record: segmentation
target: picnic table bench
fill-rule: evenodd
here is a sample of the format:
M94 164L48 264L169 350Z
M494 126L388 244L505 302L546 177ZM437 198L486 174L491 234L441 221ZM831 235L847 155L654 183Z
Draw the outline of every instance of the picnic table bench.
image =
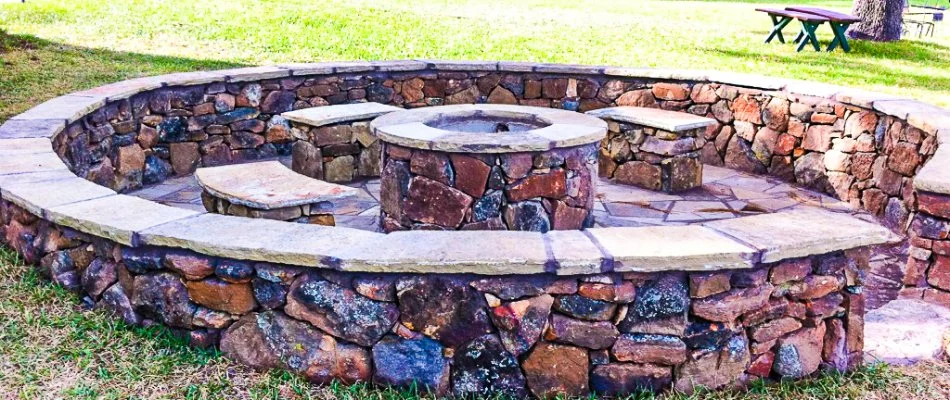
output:
M852 23L858 22L862 20L855 16L834 11L813 7L806 7L792 6L784 9L768 8L757 8L756 11L767 13L773 21L773 28L766 39L766 43L777 37L781 43L785 43L781 30L787 26L792 20L799 20L803 27L794 41L799 44L796 51L801 51L810 42L816 51L820 51L820 46L815 33L817 27L826 22L830 25L834 34L834 38L826 50L831 51L840 46L846 52L851 51L845 32Z
M199 186L203 188L202 201L207 211L220 214L300 222L324 225L335 225L335 218L330 211L331 201L356 195L358 191L353 188L321 181L296 173L277 161L262 162L206 168L200 168L194 173Z

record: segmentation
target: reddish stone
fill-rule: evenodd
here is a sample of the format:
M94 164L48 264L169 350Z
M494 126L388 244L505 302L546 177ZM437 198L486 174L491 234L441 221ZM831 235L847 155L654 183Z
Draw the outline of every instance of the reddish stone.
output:
M759 309L749 313L744 314L742 317L742 321L745 326L754 326L769 321L786 316L788 314L789 302L783 297L779 297L777 298L770 298L768 303Z
M387 155L391 158L397 160L410 160L412 156L413 152L411 149L403 147L390 144L386 144L386 149Z
M875 133L878 119L874 112L868 111L864 111L851 114L846 121L845 126L845 134L849 137L858 137L862 134L869 134L873 135Z
M568 84L568 80L564 78L550 78L542 80L542 91L543 97L553 99L565 98Z
M946 219L950 219L950 196L948 196L926 192L918 192L917 197L919 210L931 215Z
M754 357L747 370L749 374L760 377L765 378L770 375L775 355L773 352L766 352Z
M871 189L867 189L863 191L861 200L864 209L868 210L872 214L878 216L883 214L888 198L881 190L873 188Z
M581 283L578 287L578 293L582 296L597 300L609 301L619 303L629 303L635 300L635 287L633 283L629 281L625 281L616 284L594 283L587 282Z
M786 317L764 323L753 328L750 335L752 339L757 342L765 342L772 341L781 337L788 333L795 331L802 327L802 324L796 319L790 317Z
M741 95L734 100L732 104L732 109L735 120L744 121L756 124L763 124L761 107L758 101L750 95Z
M641 90L635 90L626 92L619 96L615 101L618 106L651 107L656 106L656 100L650 89L643 89Z
M950 292L940 291L942 290L931 288L926 288L923 292L922 300L929 303L938 305L944 307L950 308Z
M845 325L847 332L847 347L848 353L862 352L864 348L864 326L865 304L865 299L863 294L845 293L845 306L846 310Z
M937 254L944 255L950 255L950 241L932 241L932 251ZM919 240L928 240L926 239L916 238Z
M824 342L825 330L824 324L820 324L815 328L803 328L778 341L775 360L773 366L775 373L783 377L798 379L816 372L822 360L822 351Z
M167 268L178 273L188 280L201 280L213 274L215 270L215 264L211 258L196 255L178 254L171 253L164 256L163 265Z
M786 282L802 280L811 273L812 269L811 259L807 258L800 258L798 259L786 260L779 263L779 264L772 268L770 276L770 282L773 284L778 285Z
M640 161L630 161L619 166L612 176L619 183L636 186L651 190L659 190L661 187L661 167Z
M840 293L831 293L818 299L806 301L805 304L808 316L814 318L826 318L838 314L841 310L841 305L844 299Z
M849 368L849 360L846 343L847 339L847 334L844 327L844 323L839 319L830 319L825 322L826 326L826 332L823 345L822 354L826 368L832 370L839 372L846 372Z
M801 282L791 286L788 293L793 299L814 299L822 297L834 292L840 290L842 286L840 281L835 276L810 275Z
M475 158L458 154L453 154L450 156L455 175L455 187L460 190L476 198L480 197L484 194L487 182L491 169L487 164Z
M531 349L539 339L546 325L554 299L549 295L545 294L537 297L507 303L491 309L490 316L494 324L499 331L499 335L502 343L508 351L517 357Z
M665 335L623 334L616 341L611 350L614 357L619 361L639 363L648 363L664 365L677 365L686 361L687 346L679 337Z
M216 278L205 279L207 280L195 281L186 281L185 285L187 288L189 296L193 302L215 310L224 311L233 314L244 314L253 310L256 306L252 287L249 283L235 284L230 284Z
M688 361L678 368L677 378L675 384L675 389L688 394L698 387L716 389L736 384L742 377L751 360L748 341L744 334L738 334L729 338L718 351L706 352L696 352Z
M587 350L576 347L545 343L539 343L531 352L522 363L528 387L537 398L573 398L586 396L589 392L588 384L589 359Z
M837 119L837 116L833 114L821 113L815 113L811 115L810 122L817 124L825 124L829 125L834 124Z
M905 176L913 176L917 168L921 161L921 158L916 146L912 144L904 142L900 142L893 146L891 153L888 156L888 168Z
M720 99L714 88L707 84L698 84L693 87L690 94L690 98L694 103L703 104L710 104L715 103Z
M296 279L288 292L285 312L290 316L310 323L326 333L363 346L371 346L382 338L398 322L399 312L397 307L394 303L375 301L360 295L351 289L307 274Z
M609 348L614 344L619 334L619 332L614 324L608 321L602 321L590 322L577 320L558 314L553 314L549 325L544 334L545 340L555 342L571 344L595 350Z
M455 228L461 224L473 199L460 191L424 177L416 176L410 179L408 197L405 202L404 212L409 218L420 222Z
M500 86L499 86L492 90L487 99L487 103L498 104L517 104L518 100L512 92Z
M830 149L832 138L837 137L841 134L835 131L834 127L829 125L812 125L806 130L802 144L802 148L812 151L825 152Z
M731 275L729 272L720 272L716 273L695 273L689 275L690 293L690 297L697 298L702 298L728 291L731 289L730 281Z
M727 292L697 300L692 303L692 314L710 321L729 322L735 321L737 317L748 312L758 309L767 304L773 288L771 285L767 284L760 287L736 289Z
M666 100L682 101L688 99L690 95L690 91L687 86L679 84L667 83L657 83L652 87L652 92L655 98Z
M553 201L552 222L552 229L557 230L566 230L583 229L589 212L583 208L570 207L566 203L559 201Z
M525 177L531 170L533 166L533 156L529 153L512 153L501 156L501 167L510 182Z
M420 175L450 186L454 185L454 172L450 163L448 156L442 153L427 151L417 151L412 156L410 162L410 171L414 174Z
M797 144L797 139L796 137L786 133L784 133L779 135L777 139L773 150L773 154L778 155L791 155Z
M116 172L120 177L127 178L136 174L141 175L145 165L145 153L139 145L134 144L130 146L119 147L117 151L116 164L115 166ZM173 142L172 149L177 144Z
M879 174L875 173L875 177L877 178L877 186L883 191L889 195L894 196L900 195L904 179L902 175L884 167Z
M200 156L198 148L198 143L190 142L181 142L179 143L172 143L170 147L171 163L176 175L185 175L193 173L197 168L200 162Z
M622 396L643 391L659 392L668 388L672 381L672 367L647 364L614 363L595 366L591 373L591 389L604 396Z
M556 199L566 196L566 174L564 170L560 169L556 169L549 173L538 175L531 175L508 189L506 192L509 201L516 202L538 197L542 197Z
M950 290L950 256L937 255L933 264L929 271L927 278L928 283L936 287L946 290Z

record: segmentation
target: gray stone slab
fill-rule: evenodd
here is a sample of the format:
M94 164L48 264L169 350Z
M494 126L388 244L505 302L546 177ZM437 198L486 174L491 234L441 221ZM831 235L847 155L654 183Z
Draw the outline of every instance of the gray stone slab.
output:
M916 190L944 194L950 194L950 148L943 145L937 149L933 157L923 166L915 177L913 183Z
M882 113L906 120L911 113L934 112L942 112L944 110L936 106L913 100L887 100L874 102L873 106L874 110L882 112Z
M421 273L470 273L484 275L522 274L544 274L548 259L542 234L533 232L497 231L407 231L388 234L346 250L340 257L341 269L345 271L364 272Z
M590 75L601 75L606 67L602 66L575 64L558 64L540 63L536 64L535 71L541 73L554 73L567 74Z
M370 64L377 70L383 72L394 72L417 71L426 69L429 65L425 62L414 60L394 60L392 61L374 61Z
M334 70L335 73L352 73L372 71L374 68L371 62L365 61L350 61L346 62L339 62L335 63Z
M468 61L446 60L423 60L418 61L427 63L432 68L441 71L496 71L498 68L498 63L490 61Z
M652 108L621 106L605 108L589 111L586 114L600 118L613 120L651 127L673 132L678 132L706 127L718 123L713 119L686 113Z
M244 205L256 209L268 210L336 200L357 195L358 189L317 180L297 173L289 169L278 161L255 162L257 163L238 164L198 169L195 174L198 185L215 197L225 199L231 203Z
M557 275L576 275L601 273L605 262L604 254L596 244L582 231L570 230L550 231L545 234L545 238L557 264Z
M729 72L723 71L708 71L708 78L710 81L734 86L738 86L763 90L779 90L784 88L786 82L783 79L759 75Z
M257 81L271 79L276 79L290 76L290 70L276 66L258 66L254 67L239 68L213 71L220 75L227 75L227 82L242 82Z
M42 119L18 119L14 118L7 121L0 126L0 139L29 138L45 138L50 139L64 130L66 123L66 118Z
M846 87L834 95L834 100L847 104L865 108L872 109L875 102L893 100L909 100L909 98L901 96L876 92L860 89Z
M933 107L923 107L919 110L910 112L907 117L907 123L912 126L931 134L935 134L940 131L950 131L950 110Z
M71 123L83 117L92 111L105 105L106 96L92 96L92 97L72 95L64 95L46 101L14 117L13 119L28 120L52 120L61 119Z
M278 67L290 70L291 76L323 75L333 74L335 63L285 63L283 64L277 64Z
M57 170L67 170L68 168L58 156L57 154L51 151L46 153L24 154L13 156L8 156L0 157L0 175L4 175Z
M604 74L610 76L640 78L663 79L674 80L705 81L709 80L709 75L707 71L700 70L678 69L642 68L614 67L608 67L604 69Z
M228 76L220 71L196 71L194 72L187 72L167 74L155 77L164 82L164 86L187 86L205 84L217 82L224 82Z
M46 217L46 211L54 207L103 197L115 195L115 191L78 177L74 176L72 178L52 181L43 181L7 184L0 188L0 195L3 199L11 202L29 211L35 215Z
M762 262L769 263L787 259L823 254L835 251L895 242L900 238L883 226L875 223L865 222L848 214L828 211L813 207L807 207L784 212L709 222L702 225L736 239L762 252Z
M137 233L149 228L169 222L198 215L200 214L196 212L168 206L131 196L121 195L116 195L54 207L48 210L46 218L53 223L72 228L85 233L104 238L129 246L138 246Z
M594 228L587 230L613 258L616 271L652 272L657 271L696 271L751 268L757 255L756 250L737 241L700 226L660 226L656 227L632 227Z
M48 153L53 151L51 141L46 138L18 138L16 139L0 139L0 156L9 157L27 154Z
M0 175L0 190L8 185L33 182L48 181L76 178L76 175L70 171L65 169L55 170L27 173L4 175Z
M169 80L169 76L151 76L149 77L135 78L109 84L74 93L73 94L81 96L100 97L106 97L109 101L125 99L142 92L160 88L163 84Z
M341 252L384 235L378 233L340 227L334 227L210 214L204 214L197 217L179 220L140 231L140 239L143 244L187 249L207 255L245 260L273 262L293 265L335 268Z
M838 93L845 89L840 86L829 84L809 81L795 80L785 80L785 90L787 93L799 95L804 95L829 99L833 98Z
M498 70L502 72L532 72L537 64L528 62L504 61L498 62Z
M283 113L280 115L288 120L315 127L338 123L357 121L370 119L396 111L400 111L404 109L398 107L372 102L358 103L306 108Z

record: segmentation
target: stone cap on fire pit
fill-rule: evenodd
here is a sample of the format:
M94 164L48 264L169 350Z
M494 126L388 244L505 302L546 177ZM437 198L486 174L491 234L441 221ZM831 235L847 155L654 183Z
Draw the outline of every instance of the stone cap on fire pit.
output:
M368 102L364 103L358 103L326 106L306 108L282 113L281 116L288 120L315 127L345 122L370 119L396 111L402 110L401 108L373 102Z
M554 148L571 147L600 141L606 136L607 124L600 119L579 113L557 109L523 106L487 104L419 108L387 114L372 121L371 128L380 139L386 142L412 148L449 152L501 153L546 151Z
M224 199L233 204L238 204L257 209L267 210L311 204L356 195L358 191L353 188L321 181L296 173L277 161L268 161L245 164L239 164L208 168L199 168L195 173L196 180L203 189L215 197Z
M604 108L590 111L585 114L601 118L657 128L672 132L677 132L706 127L717 123L714 119L707 118L688 113L651 108L626 106Z

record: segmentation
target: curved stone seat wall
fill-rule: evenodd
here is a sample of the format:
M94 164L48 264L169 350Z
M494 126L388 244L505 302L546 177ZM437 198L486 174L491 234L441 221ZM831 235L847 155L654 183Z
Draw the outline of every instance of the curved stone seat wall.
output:
M710 115L722 123L705 136L704 161L801 181L872 210L899 231L910 225L912 289L907 292L938 300L946 298L950 220L950 152L935 147L950 126L948 111L916 102L829 86L728 74L555 65L402 61L377 63L307 64L179 74L130 80L50 100L0 125L0 214L4 241L50 277L132 323L154 320L185 331L197 346L219 344L227 355L258 368L290 368L316 382L368 380L399 385L416 376L432 389L465 394L491 391L542 395L550 391L624 393L639 388L723 387L752 376L799 377L822 367L842 370L854 365L861 347L863 305L861 278L868 265L867 246L892 240L887 231L835 213L765 215L684 227L590 229L585 232L411 232L386 234L194 213L122 195L75 177L73 173L120 192L206 166L285 154L297 136L276 114L292 108L365 99L404 106L481 102L509 102L581 110L616 104L660 107ZM552 363L587 366L583 368L545 368Z

